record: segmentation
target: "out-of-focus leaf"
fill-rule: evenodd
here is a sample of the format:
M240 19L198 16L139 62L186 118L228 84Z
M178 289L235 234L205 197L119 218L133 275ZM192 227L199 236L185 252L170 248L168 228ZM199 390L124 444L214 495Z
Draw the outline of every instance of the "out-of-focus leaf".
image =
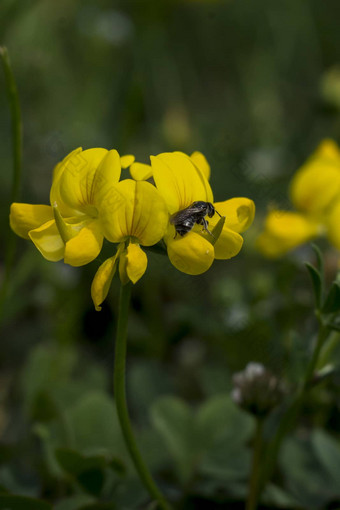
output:
M112 458L111 458L108 464L109 469L110 468L116 473L120 476L124 476L126 473L126 467L124 463L119 459L115 457L114 457Z
M317 262L317 268L321 275L323 275L324 268L324 264L323 255L319 247L314 243L312 243L312 248L316 256Z
M298 503L295 498L294 498L284 490L277 486L272 484L268 484L261 499L262 502L268 505L286 509L290 508L294 509L298 508Z
M100 494L104 484L105 476L104 470L106 466L107 462L105 457L97 455L95 456L85 456L73 450L62 448L58 448L55 453L57 461L64 470L75 477L81 486L88 492L93 495L98 496Z
M316 454L311 441L292 438L285 441L282 447L279 460L285 481L285 488L299 503L303 508L307 508L312 510L322 508L334 498L338 497L338 486L334 483L329 474L319 460Z
M197 431L199 444L202 450L206 450L213 446L222 436L225 441L227 437L230 437L233 443L241 444L250 439L254 429L254 419L248 414L240 409L231 399L229 394L222 394L211 398L199 408L196 415L195 424ZM234 433L237 429L237 434Z
M338 282L333 282L333 283L327 296L324 304L322 308L322 312L327 314L332 313L339 311L340 307L340 283Z
M192 467L197 450L196 443L194 420L193 414L189 406L183 401L176 397L168 396L161 398L154 403L151 409L151 418L154 426L161 435L170 453L174 459L178 468L180 477L183 481L188 479L192 472Z
M108 456L113 455L120 457L126 457L126 451L121 433L116 411L113 400L108 395L98 392L93 392L86 395L73 407L67 411L67 414L74 440L74 447L76 450L89 455L103 453Z
M307 367L309 360L309 352L307 346L306 339L295 331L290 331L287 337L287 354L288 360L285 372L285 376L286 380L294 386L296 386L300 384L304 373Z
M243 475L248 471L248 452L240 451L243 445L250 438L254 428L254 420L240 409L232 402L229 394L223 394L213 397L201 406L196 412L180 399L173 397L165 397L158 400L152 408L152 418L154 426L162 436L170 453L175 461L182 481L187 480L199 466L203 462L205 470L214 471L214 460L216 453L218 458L218 471L222 464L224 469L230 470L231 476L241 473Z
M97 455L91 456L87 456L83 455L76 451L66 448L57 448L55 454L57 460L62 468L67 472L73 475L78 475L83 472L88 470L97 469L104 469L106 466L106 460L104 456Z
M317 269L309 263L305 263L305 265L310 275L312 282L314 293L316 308L320 309L322 305L322 289L323 287L322 276L318 269Z
M4 510L52 510L52 505L46 502L36 499L23 496L7 495L0 495L0 508Z
M60 501L54 506L54 510L79 510L82 506L93 503L94 502L94 498L87 494L77 494L77 495L64 499Z
M80 507L76 510L114 510L117 508L115 504L113 503L92 503L94 504L90 504L83 506Z
M312 444L319 460L324 467L335 484L338 488L338 495L340 498L340 441L337 441L329 435L323 431L319 429L319 430L314 431L311 438Z

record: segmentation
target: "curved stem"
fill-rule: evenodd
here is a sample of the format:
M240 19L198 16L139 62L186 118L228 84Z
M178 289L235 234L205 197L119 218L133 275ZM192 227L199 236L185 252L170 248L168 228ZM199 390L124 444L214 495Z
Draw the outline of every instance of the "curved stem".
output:
M22 126L20 106L15 80L12 70L8 53L7 48L0 46L0 56L3 66L7 90L10 106L12 125L12 142L13 164L13 174L11 196L11 202L17 201L19 196L21 179L22 147ZM6 245L5 265L4 278L0 293L0 319L1 321L2 310L7 294L11 270L14 259L16 242L16 238L9 230Z
M328 336L330 331L320 320L319 322L320 326L317 341L310 360L307 367L301 387L294 398L279 424L276 434L271 444L269 444L266 450L265 461L264 467L261 476L259 487L259 497L262 492L274 469L282 442L289 431L296 422L305 399L311 387L314 373L316 369L321 351L325 341Z
M263 418L257 418L255 436L254 440L254 444L252 464L248 496L246 506L246 510L255 510L257 507L259 490L260 474L260 467L262 450L263 442Z
M151 496L158 502L159 506L162 510L170 510L170 507L162 494L156 485L139 451L134 435L131 424L127 407L126 394L126 361L128 316L131 291L131 282L125 285L121 285L118 319L115 350L114 371L114 390L117 412L125 442L139 476L141 480Z

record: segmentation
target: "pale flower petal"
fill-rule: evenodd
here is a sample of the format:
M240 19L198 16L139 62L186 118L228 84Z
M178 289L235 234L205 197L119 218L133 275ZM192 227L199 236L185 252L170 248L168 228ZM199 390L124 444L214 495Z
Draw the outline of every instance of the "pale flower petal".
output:
M191 232L182 237L177 236L174 240L170 235L167 239L167 245L168 255L171 262L178 270L191 275L197 275L206 272L211 266L214 260L214 248L211 243L204 238L199 234L195 232Z
M43 256L47 260L55 262L63 259L65 247L64 243L60 235L54 220L50 220L39 227L30 231L29 233L29 237Z
M103 235L99 227L99 222L94 221L81 229L78 235L67 241L65 247L64 262L76 267L85 265L94 260L99 254L101 250L103 242Z
M119 249L115 255L116 256L111 257L104 261L98 269L92 282L91 289L91 295L96 311L101 311L101 305L106 298L108 294L111 283L116 270L117 264L117 258L119 254Z
M44 224L48 221L54 218L52 207L45 205L36 205L21 203L12 203L10 209L10 225L13 231L18 235L26 239L29 239L29 231L38 227Z

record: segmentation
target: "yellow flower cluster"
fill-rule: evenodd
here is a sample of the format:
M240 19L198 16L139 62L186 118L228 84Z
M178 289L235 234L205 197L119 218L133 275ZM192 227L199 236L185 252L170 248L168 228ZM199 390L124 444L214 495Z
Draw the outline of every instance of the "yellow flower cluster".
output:
M104 239L117 245L116 253L99 267L92 284L91 294L97 311L106 297L113 277L117 268L123 285L130 281L136 283L146 271L147 257L141 246L152 246L164 239L170 261L180 271L194 275L207 271L215 259L228 259L238 254L244 241L240 234L250 226L254 218L255 208L253 201L246 198L235 198L213 204L213 194L209 184L210 168L204 156L199 151L189 156L181 152L165 153L151 158L151 166L135 162L133 156L120 157L117 151L98 148L83 151L80 147L72 152L55 167L50 194L50 205L12 204L10 215L11 227L16 234L32 241L44 257L51 261L63 260L74 267L84 265L95 259L100 253ZM218 235L214 237L198 223L184 235L177 235L174 225L170 221L172 215L192 205L195 200L212 203L219 214L209 218L209 229L217 229ZM124 168L130 168L131 178L120 178Z
M264 230L260 235L257 241L258 248L265 256L274 258L284 254L302 244L318 236L325 235L336 248L340 249L340 231L339 227L340 207L340 149L334 141L326 139L319 146L306 162L294 175L290 185L290 199L296 211L289 211L272 209L267 216Z

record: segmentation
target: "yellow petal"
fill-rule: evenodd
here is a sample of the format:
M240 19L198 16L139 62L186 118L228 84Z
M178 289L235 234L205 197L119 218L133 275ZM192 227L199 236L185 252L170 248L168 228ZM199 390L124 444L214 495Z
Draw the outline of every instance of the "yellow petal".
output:
M43 205L34 205L22 203L13 203L10 208L10 225L13 231L18 235L26 239L29 239L29 231L38 227L53 219L53 211L51 206Z
M81 159L82 147L76 149L67 155L62 161L58 163L54 169L53 174L53 179L51 188L50 193L50 201L51 205L57 204L60 211L63 216L72 216L76 214L74 208L70 207L64 203L61 197L60 192L60 181L64 171L68 168L68 164L75 166Z
M167 245L168 255L171 262L178 270L191 275L196 275L201 274L208 270L212 264L214 259L214 248L211 243L195 232L191 232L182 237L177 236L174 240L170 235L167 239Z
M324 139L319 145L315 151L312 155L311 158L321 158L325 159L332 160L335 162L338 162L340 157L340 150L337 144L334 140L330 139Z
M133 179L138 180L145 180L149 179L152 175L152 169L151 165L136 162L131 165L130 170L130 174Z
M98 221L93 221L79 231L79 234L67 241L65 247L64 262L76 267L85 265L94 260L99 254L101 250L103 242L103 235L100 230L100 225Z
M47 260L55 262L63 259L65 246L57 228L56 224L54 220L51 220L37 228L30 231L29 236L32 241L40 252Z
M108 152L106 149L98 148L86 150L76 154L65 163L65 167L59 181L59 189L60 197L63 203L72 208L77 210L82 213L92 215L94 210L93 204L94 182L95 174L99 166ZM63 214L62 206L58 204L62 213Z
M126 179L113 186L105 201L100 208L100 218L104 234L107 239L112 242L120 242L130 237L135 238L139 244L146 246L150 246L157 243L165 234L168 224L168 213L165 202L155 187L147 181L135 181L130 179Z
M234 198L221 202L214 203L215 210L222 216L226 216L225 226L236 232L241 233L248 229L254 220L255 210L255 205L253 201L247 198L240 197L242 198ZM211 221L212 225L218 221L218 216L215 214Z
M243 239L241 235L225 226L224 226L220 235L217 241L214 246L215 250L215 259L227 260L237 255L241 249L243 244Z
M143 276L146 270L147 266L147 256L138 244L129 243L128 248L121 252L119 263L119 271L121 282L124 286L130 281L134 284Z
M121 156L120 159L121 166L124 170L125 169L129 167L130 167L135 160L135 156L131 155L123 155L125 156Z
M75 156L81 152L82 152L82 148L80 147L72 151L60 162L56 165L53 171L53 181L59 179L60 175L64 170L66 166L67 161Z
M291 199L297 209L308 213L321 214L329 207L340 192L340 154L339 150L334 142L328 140L322 143L317 150L297 172L291 181L290 192Z
M106 200L106 196L113 184L118 183L121 173L121 158L116 150L109 150L102 160L95 173L92 189L92 192L89 197L89 202L95 206L99 207L102 202Z
M147 257L145 253L138 244L130 243L127 248L127 252L126 257L127 258L126 271L130 281L134 284L143 276L146 270L147 266Z
M191 205L195 201L202 201L213 202L213 195L209 184L203 173L197 171L196 167L188 156L178 151L173 153L162 153L155 157L151 156L151 162L153 173L153 177L157 187L167 204L169 212L172 214Z
M198 169L203 173L207 180L209 180L211 171L210 166L207 160L204 155L200 152L196 151L192 153L190 157L193 162Z
M329 241L338 249L340 249L340 202L338 202L333 208L327 219L328 235Z
M111 257L104 261L98 269L92 282L91 289L91 296L96 310L99 311L101 310L101 305L106 298L114 275L116 270L117 262L117 258L119 254L119 249L115 256Z
M272 210L268 215L266 219L264 232L257 238L257 248L265 255L271 257L277 257L291 250L313 238L321 233L321 227L319 223L301 214L287 211Z

